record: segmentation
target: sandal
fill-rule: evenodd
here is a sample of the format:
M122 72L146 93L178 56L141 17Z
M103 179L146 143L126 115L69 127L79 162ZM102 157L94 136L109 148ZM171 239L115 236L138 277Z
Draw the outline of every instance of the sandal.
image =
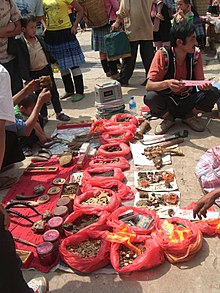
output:
M60 113L56 118L58 120L63 121L66 122L64 121L69 121L71 118L67 115L63 113Z
M72 99L72 102L76 102L81 100L86 96L83 94L75 94Z
M22 149L23 153L25 157L28 157L33 155L32 149L30 147L26 147Z

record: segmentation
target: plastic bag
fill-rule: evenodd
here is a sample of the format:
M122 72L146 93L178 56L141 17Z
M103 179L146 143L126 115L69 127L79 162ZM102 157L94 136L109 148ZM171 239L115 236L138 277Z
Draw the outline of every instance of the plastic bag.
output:
M195 172L196 176L198 179L203 190L208 193L209 192L215 189L220 187L220 148L219 146L208 150L200 159L196 166Z
M134 134L129 130L121 129L117 129L115 130L110 131L102 133L102 138L105 142L110 143L121 142L128 143L133 141L134 139Z
M120 168L114 168L110 166L104 166L100 168L98 167L94 168L88 167L83 173L82 185L89 181L94 181L95 183L98 179L98 181L102 181L104 179L111 179L113 178L118 180L123 181L124 177L124 174Z
M106 121L103 126L104 127L104 131L108 132L109 131L116 130L120 129L129 130L133 133L135 133L137 128L135 124L127 122L120 122Z
M101 145L98 150L97 155L97 156L108 157L119 157L117 156L125 157L128 159L130 158L127 158L131 156L130 149L130 148L127 144L123 143L112 143L110 144Z
M95 188L91 188L91 190L85 192L79 196L75 197L74 202L74 210L87 211L104 211L111 212L118 208L119 207L121 203L121 199L111 190L109 189L105 189L94 187ZM102 191L104 191L111 195L109 203L105 205L91 204L88 203L84 204L82 202L94 197Z
M130 164L129 163L125 158L121 157L109 158L100 157L96 157L89 162L89 166L92 168L102 168L104 166L110 166L114 168L120 168L121 170L125 170L130 168Z
M95 121L94 121L91 126L90 131L91 133L95 133L100 134L104 132L104 125L107 120L105 119L100 119Z
M111 180L106 179L106 180L103 179L102 181L90 182L90 181L85 184L82 188L83 192L91 190L92 187L98 187L112 190L119 196L121 200L129 200L134 198L134 193L131 189L131 187L124 184L120 181L115 179L109 179Z
M119 217L123 214L128 211L133 211L133 214L136 215L140 215L150 217L154 220L153 221L149 228L144 228L140 227L132 226L132 230L137 234L142 234L144 235L149 234L153 231L155 224L155 223L158 218L158 217L155 212L151 210L147 210L144 208L139 208L131 206L121 206L116 210L113 212L112 212L107 221L107 225L114 228L115 230L116 228L125 223L121 220L119 220Z
M105 211L92 211L88 210L86 211L76 210L67 217L64 222L63 226L64 232L67 237L72 235L76 233L73 233L65 229L65 224L70 223L74 223L75 220L84 215L94 215L99 217L97 221L97 222L91 224L83 228L79 231L77 233L88 230L107 230L107 225L105 225L108 217L109 215L109 213Z
M59 249L62 259L71 267L81 272L89 273L105 266L109 263L110 253L110 243L107 241L105 239L106 232L100 231L82 231L63 240L61 244ZM69 251L66 247L73 245L77 245L89 239L101 239L101 246L98 253L95 257L87 257L83 258Z
M125 266L121 266L120 264L120 260L119 251L120 247L125 245L127 248L127 245L118 243L116 242L112 243L111 247L110 256L111 263L115 270L116 271L120 273L126 273L143 270L147 270L157 266L161 264L165 261L165 259L163 251L154 239L150 236L136 235L137 236L133 239L131 243L135 246L139 244L141 244L145 247L145 251L134 259L132 263Z
M137 126L138 125L138 121L136 117L135 118L132 114L126 113L118 113L120 114L116 114L112 116L109 120L109 121L118 122L127 122L132 123Z
M210 236L215 236L220 234L220 218L216 219L212 219L204 220L197 221L193 223L203 234Z
M202 245L202 240L203 240L201 231L193 224L188 220L175 217L163 220L162 219L157 221L155 227L155 231L152 232L152 237L155 238L158 243L164 251L166 257L171 263L175 263L187 261L193 258L197 252L201 249Z

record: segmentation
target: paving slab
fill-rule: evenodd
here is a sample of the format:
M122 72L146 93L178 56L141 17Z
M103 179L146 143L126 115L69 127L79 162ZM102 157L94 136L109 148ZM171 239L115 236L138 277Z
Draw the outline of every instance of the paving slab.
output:
M219 278L220 270L220 242L218 237L212 238L205 237L201 251L190 261L176 265L172 265L166 261L163 265L148 271L129 274L125 275L113 274L78 274L59 272L51 272L45 275L48 278L50 286L50 292L57 293L77 292L81 293L99 293L103 292L110 293L125 293L132 292L139 293L144 292L159 293L168 293L172 292L183 293L220 293L220 282ZM177 131L189 130L189 136L181 147L186 157L174 157L172 166L176 174L178 186L182 195L181 202L181 206L185 206L191 202L196 200L201 196L202 192L194 173L195 166L201 156L209 148L220 144L220 122L217 118L217 112L215 111L212 118L204 116L203 123L207 124L206 129L203 133L197 133L191 130L185 125L178 121L174 128L170 129L169 133L173 133ZM70 98L62 101L63 111L72 117L72 121L78 121L88 119L94 119L96 110L94 106L95 97L94 92L95 84L110 81L105 76L100 65L98 53L91 51L90 44L91 31L89 30L77 35L85 54L87 63L83 66L83 71L85 86L85 98L78 102L72 102ZM139 110L143 104L143 96L145 93L145 88L140 85L145 79L143 67L139 55L138 58L136 68L128 87L122 89L126 107L128 109L129 96L134 95ZM214 78L217 83L220 79L219 64L217 57L209 54L203 55L205 73L207 78ZM1 175L20 176L31 160L27 159L24 162L16 164L11 170L6 171ZM46 127L46 133L51 134L55 128L57 123L54 113L50 105L49 109L50 119ZM55 74L58 89L61 94L64 91L62 82L59 72ZM25 280L28 280L37 273L34 271L24 271ZM153 134L153 129L159 120L151 121L152 130L149 132ZM8 192L6 191L0 191L0 200Z

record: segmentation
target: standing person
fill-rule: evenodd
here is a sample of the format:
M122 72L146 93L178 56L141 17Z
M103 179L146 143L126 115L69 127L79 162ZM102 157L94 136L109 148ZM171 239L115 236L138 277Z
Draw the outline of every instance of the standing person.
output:
M83 53L76 37L77 29L79 21L83 18L83 9L76 0L43 0L43 6L46 17L46 24L45 41L48 47L48 49L58 62L58 67L61 73L66 93L62 98L66 98L74 93L74 88L73 81L74 80L76 94L72 97L72 101L75 102L80 100L84 98L84 91L83 76L80 67L85 62ZM72 5L78 13L75 21L73 25L71 23L68 12L68 5ZM73 76L73 79L72 81L71 72Z
M144 66L146 78L154 54L153 45L153 26L151 18L151 11L153 0L138 0L140 1L132 0L129 1L125 0L120 0L120 7L117 13L118 17L116 21L113 25L113 30L117 30L119 27L121 22L123 22L125 30L129 40L131 48L131 57L125 58L123 59L121 68L120 77L118 80L122 86L128 85L130 79L133 73L135 66L137 55L138 45L140 45L140 53L142 61ZM146 81L142 84L145 85Z
M195 131L201 132L205 129L201 122L197 117L197 113L210 112L220 97L220 91L209 83L205 83L197 88L200 90L197 92L195 87L186 86L181 80L204 80L204 76L203 69L201 52L197 47L196 35L194 25L188 22L181 22L172 27L170 31L171 49L167 50L162 49L157 51L152 62L148 75L148 79L146 87L147 93L144 98L144 103L150 107L152 115L164 119L155 129L155 134L165 134L175 123L175 118L181 118L182 122L186 124Z
M11 79L11 86L12 94L15 94L23 88L22 80L19 72L17 69L17 61L15 57L7 52L9 38L21 34L21 27L20 20L21 16L13 0L1 0L0 3L0 63L6 68L10 75Z
M33 279L27 284L24 279L20 268L21 266L21 260L17 257L13 238L11 234L8 230L10 222L9 216L1 204L0 205L0 272L0 292L5 293L45 293L47 289L47 281L43 276ZM8 73L4 67L0 64L0 105L1 103L0 112L0 133L1 137L0 150L0 170L1 170L5 149L5 125L8 123L14 123L15 121L13 113L13 105L11 93L10 77Z
M156 50L160 48L161 47L170 47L169 34L171 26L171 23L169 11L167 5L161 0L154 0L154 2L152 8L152 17L154 25L154 30L153 34L154 46Z
M110 32L111 26L115 21L116 19L116 13L119 9L119 5L118 0L104 0L106 14L107 14L109 21L109 23L102 27L94 28L92 30L92 49L95 51L99 51L99 55L101 62L102 67L107 77L111 77L113 79L118 79L119 75L117 67L117 61L108 61L107 58L106 50L104 42L104 36Z
M42 33L42 28L41 21L43 21L44 14L43 9L43 5L42 0L15 0L16 5L19 10L22 17L24 17L32 15L36 17L37 27L37 35L41 35Z

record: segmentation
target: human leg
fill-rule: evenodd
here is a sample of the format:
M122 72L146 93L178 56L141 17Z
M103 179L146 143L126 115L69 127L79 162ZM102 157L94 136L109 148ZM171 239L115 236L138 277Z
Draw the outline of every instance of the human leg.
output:
M154 56L154 52L153 43L154 42L146 40L148 41L140 41L140 53L143 64L145 69L145 72L146 78L153 58Z
M69 97L74 94L74 87L73 82L70 71L69 69L64 69L60 70L65 90L65 93L59 98L63 99Z
M14 59L7 63L2 64L6 69L9 72L11 80L11 85L12 95L14 95L20 91L23 87L23 84L22 79L20 73L18 69L19 68L17 62L16 58L14 58Z
M139 42L137 41L133 41L135 42L130 42L131 52L131 57L129 57L122 59L121 71L120 72L120 78L117 80L123 85L124 83L124 85L128 84L129 80L131 77L133 73L135 66L137 54L138 44Z
M84 87L83 76L80 67L73 67L75 68L71 68L71 69L73 76L76 91L76 95L75 95L72 100L73 102L78 101L84 98Z
M109 76L110 78L111 74L109 64L107 60L107 56L106 53L100 52L99 51L99 55L101 63L103 70L108 78Z

